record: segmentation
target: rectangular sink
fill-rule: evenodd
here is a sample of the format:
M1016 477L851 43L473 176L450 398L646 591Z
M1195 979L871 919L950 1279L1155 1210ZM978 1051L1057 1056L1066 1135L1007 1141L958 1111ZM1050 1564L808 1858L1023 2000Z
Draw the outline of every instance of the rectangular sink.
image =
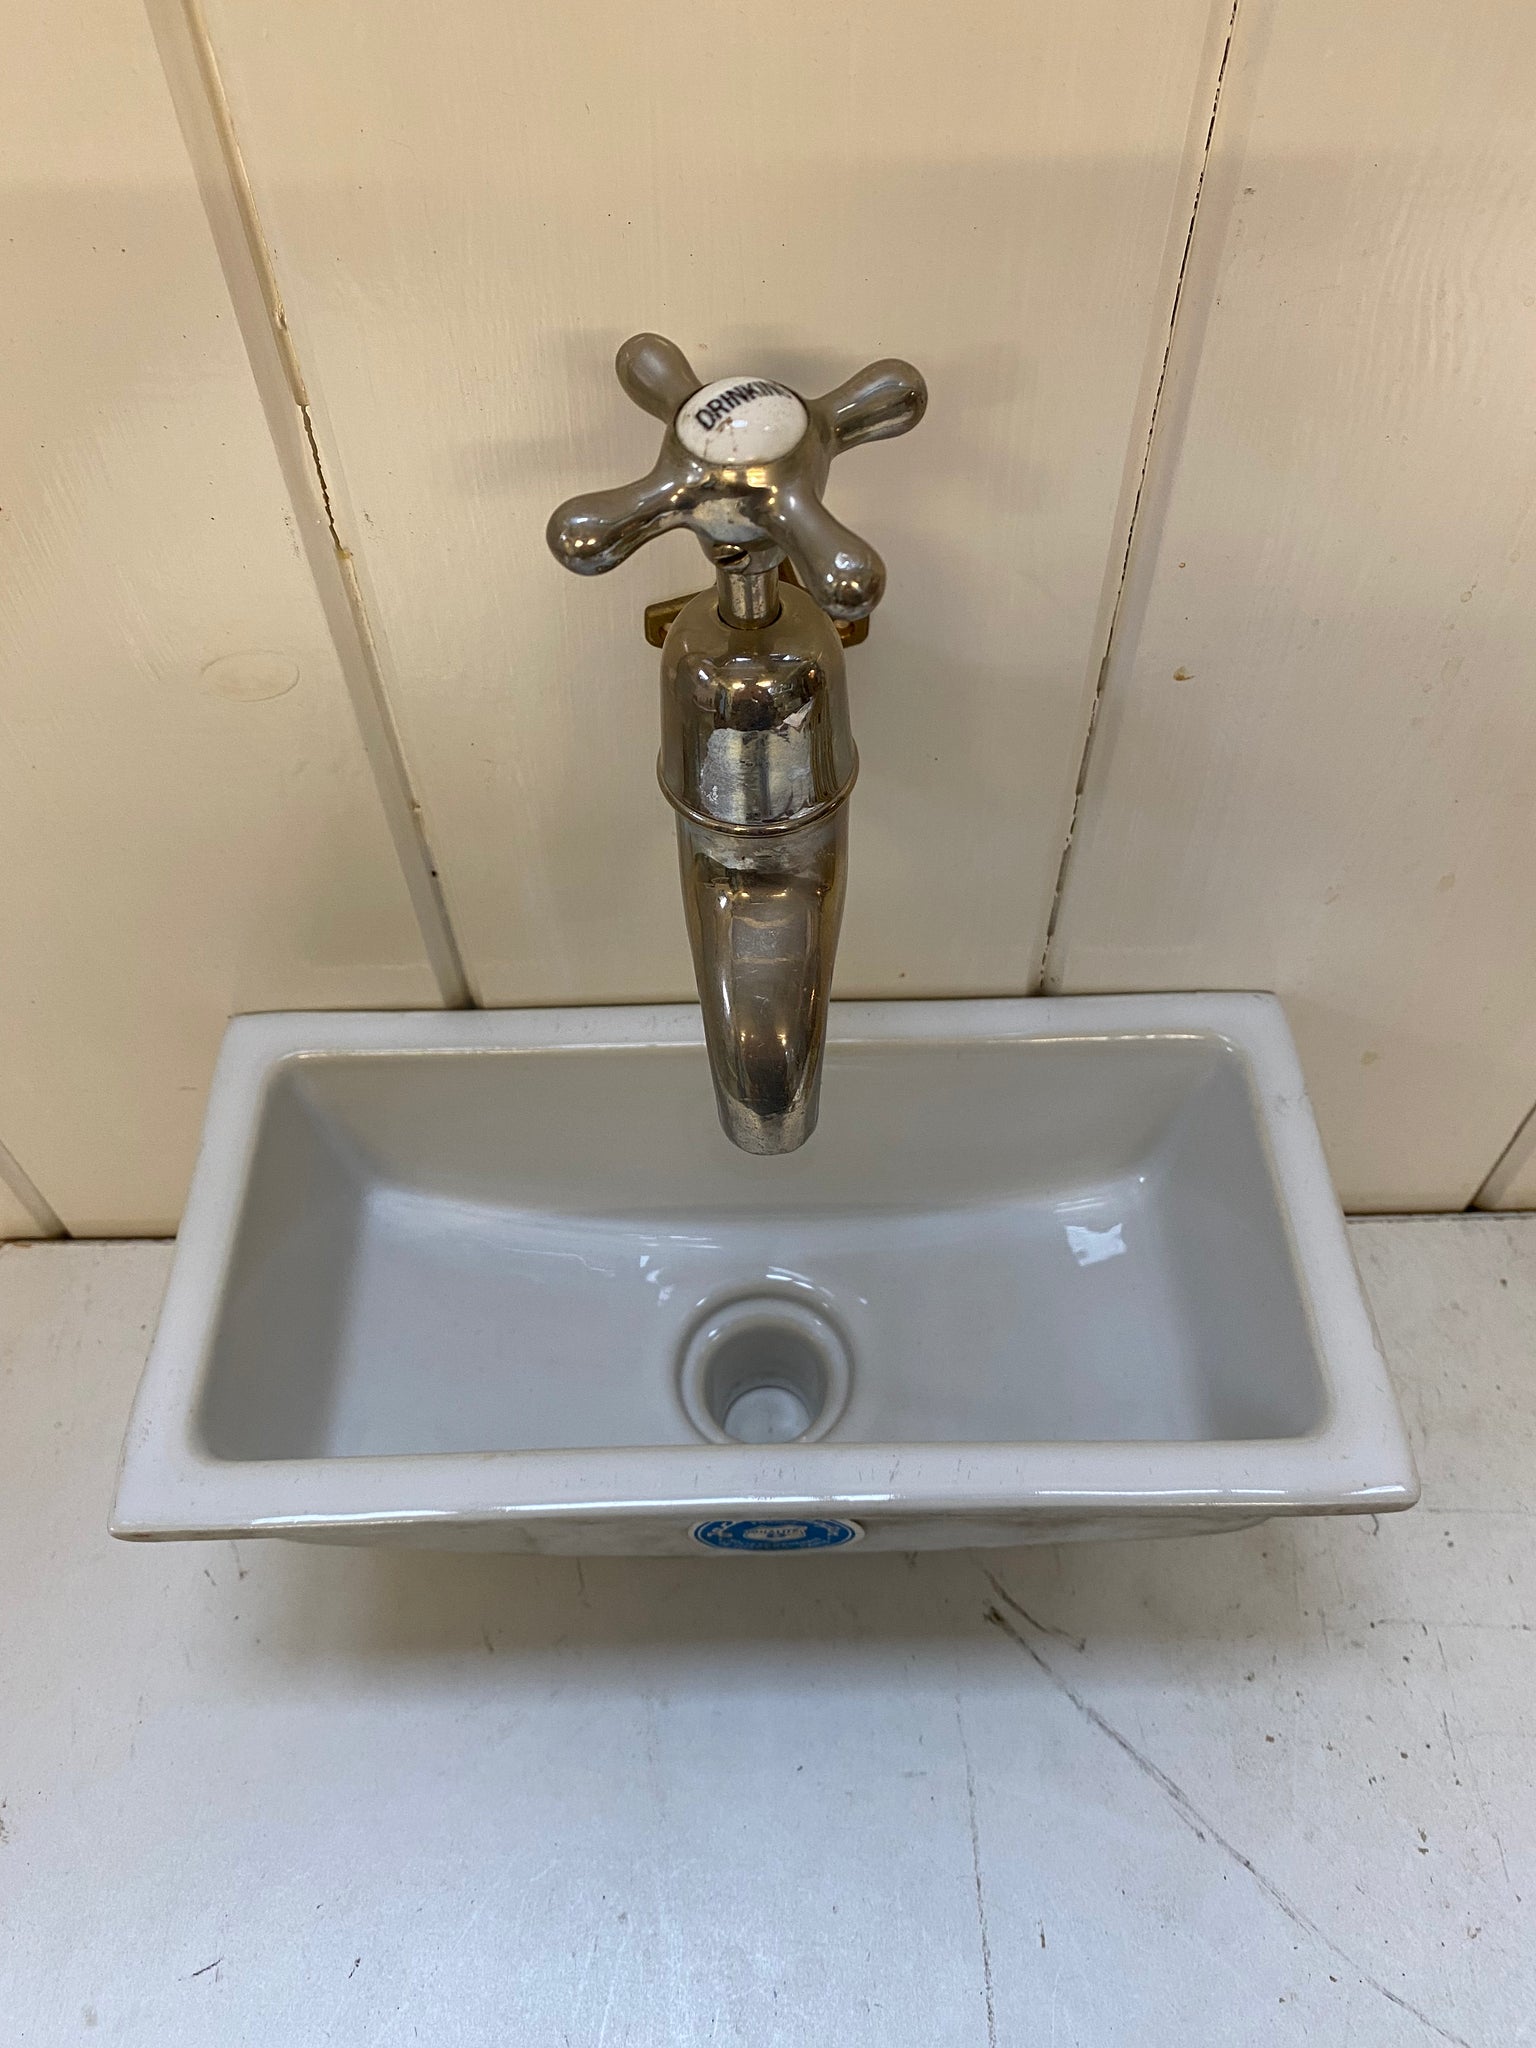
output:
M834 1005L819 1132L800 1153L761 1159L734 1151L716 1124L698 1014L687 1006L428 1015L276 1015L236 1019L224 1044L168 1296L128 1432L113 1527L121 1537L280 1536L580 1553L962 1545L1239 1527L1277 1512L1377 1512L1412 1505L1418 1485L1278 1001L1262 995L1179 995Z

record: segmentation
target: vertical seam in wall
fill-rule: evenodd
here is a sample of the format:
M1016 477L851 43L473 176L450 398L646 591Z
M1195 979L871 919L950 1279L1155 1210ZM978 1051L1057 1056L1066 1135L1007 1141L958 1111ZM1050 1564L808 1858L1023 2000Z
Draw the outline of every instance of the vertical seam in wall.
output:
M1210 162L1221 99L1242 0L1230 0L1220 56L1217 62L1203 138L1157 372L1156 383L1147 416L1130 515L1126 527L1110 621L1087 719L1072 803L1054 887L1036 985L1046 987L1051 956L1064 897L1071 854L1088 779L1092 753L1122 611L1146 484L1176 337L1180 310L1206 177Z
M1502 1208L1503 1197L1519 1173L1529 1164L1536 1149L1536 1106L1533 1106L1520 1123L1466 1206L1471 1210L1497 1210Z
M33 1221L41 1235L48 1238L61 1238L69 1236L64 1223L6 1146L0 1143L0 1180Z
M270 251L266 243L200 0L147 0L149 18L299 532L353 709L365 755L442 1001L449 1008L472 1006L473 996L403 751L349 547L338 530L330 487L314 426L310 397L292 340Z

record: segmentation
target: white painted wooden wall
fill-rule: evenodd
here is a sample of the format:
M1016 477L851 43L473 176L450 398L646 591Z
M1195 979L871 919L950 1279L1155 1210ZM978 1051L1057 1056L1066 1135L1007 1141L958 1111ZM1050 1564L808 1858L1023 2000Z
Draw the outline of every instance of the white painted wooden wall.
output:
M1394 0L1278 0L1267 35L1233 54L1186 276L1193 316L1179 322L1046 979L1054 989L1271 985L1283 992L1336 1172L1349 1198L1364 1208L1460 1207L1470 1201L1536 1097L1536 282L1536 12L1505 0L1473 0L1452 10Z
M638 634L646 600L703 581L694 543L675 536L595 585L563 576L541 542L554 501L648 464L656 433L611 380L613 347L643 325L674 334L706 374L762 366L814 387L889 351L924 366L934 401L919 433L839 466L833 502L887 554L892 589L850 670L863 759L840 991L892 995L1148 986L1276 986L1288 1000L1342 1193L1355 1206L1462 1206L1479 1191L1536 1099L1535 699L1527 684L1536 605L1521 557L1536 481L1528 251L1536 221L1536 27L1514 0L1380 0L977 1L787 0L745 49L711 0L595 0L583 13L482 1L269 1L87 0L67 40L41 0L21 0L0 150L9 308L0 438L0 1234L168 1229L178 1214L217 1033L232 1009L622 1000L690 991L668 818L654 791L654 658ZM751 98L763 111L721 165L709 121ZM1516 1159L1483 1199L1536 1198Z
M6 61L0 65L0 506L0 1140L66 1226L81 1233L173 1228L193 1155L208 1072L228 1012L244 1008L431 1003L437 990L317 598L145 19L131 0L88 0L66 28L46 0L24 0L6 11Z

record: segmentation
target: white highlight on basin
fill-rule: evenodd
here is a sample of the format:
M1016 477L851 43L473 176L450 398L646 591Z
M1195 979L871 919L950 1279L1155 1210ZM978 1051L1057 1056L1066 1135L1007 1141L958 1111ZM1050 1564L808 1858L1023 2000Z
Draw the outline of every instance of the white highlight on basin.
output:
M1087 1267L1122 1254L1128 1249L1123 1239L1123 1223L1117 1222L1106 1229L1096 1230L1078 1225L1066 1224L1065 1232L1069 1249L1079 1266Z

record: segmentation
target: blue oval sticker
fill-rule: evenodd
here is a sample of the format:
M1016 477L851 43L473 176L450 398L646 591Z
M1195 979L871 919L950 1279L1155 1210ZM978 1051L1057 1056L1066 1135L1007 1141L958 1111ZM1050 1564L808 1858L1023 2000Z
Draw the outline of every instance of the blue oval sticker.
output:
M722 1519L703 1522L693 1527L693 1540L711 1549L744 1553L766 1553L833 1549L857 1541L864 1533L860 1524L840 1519L812 1518L789 1518L774 1520L746 1519Z

